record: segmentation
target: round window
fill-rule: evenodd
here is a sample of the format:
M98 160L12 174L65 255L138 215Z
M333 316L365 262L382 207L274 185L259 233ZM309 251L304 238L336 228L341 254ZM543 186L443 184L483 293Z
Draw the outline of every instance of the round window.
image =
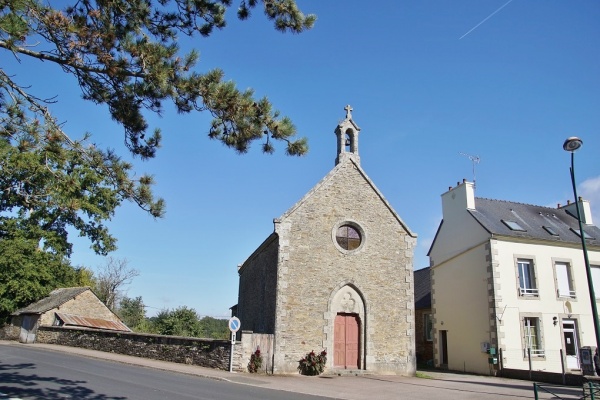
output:
M340 226L337 230L336 235L336 239L337 243L342 249L350 251L356 249L360 247L362 241L362 237L358 229L351 225L345 224Z

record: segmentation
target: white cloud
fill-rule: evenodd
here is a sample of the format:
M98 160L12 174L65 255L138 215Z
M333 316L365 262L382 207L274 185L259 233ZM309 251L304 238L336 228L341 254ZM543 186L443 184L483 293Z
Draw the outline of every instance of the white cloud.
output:
M593 221L596 226L600 225L600 176L596 176L598 177L588 179L583 182L579 185L579 195L584 199L589 201L592 213L592 217Z

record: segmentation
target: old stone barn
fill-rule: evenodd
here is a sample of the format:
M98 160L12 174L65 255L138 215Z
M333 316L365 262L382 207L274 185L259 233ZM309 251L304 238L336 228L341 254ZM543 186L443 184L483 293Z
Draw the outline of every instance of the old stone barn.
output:
M351 108L346 106L346 117L335 129L337 140L337 155L335 167L299 201L280 217L274 220L274 231L239 268L239 292L236 312L245 333L273 334L272 364L274 373L297 373L298 361L308 352L326 350L328 354L327 369L330 373L341 370L364 370L372 373L410 375L415 373L414 309L413 284L413 252L417 239L362 169L358 149L359 128L352 118Z

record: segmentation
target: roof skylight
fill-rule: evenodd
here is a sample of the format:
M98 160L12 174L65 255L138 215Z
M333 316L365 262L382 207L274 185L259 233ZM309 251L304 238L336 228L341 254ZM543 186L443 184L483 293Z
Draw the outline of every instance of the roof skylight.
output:
M526 231L526 229L525 229L518 224L517 222L513 221L505 220L501 220L507 227L514 231Z
M581 237L581 233L579 229L577 229L571 228L571 232L572 231L580 237ZM585 239L594 239L594 238L590 236L587 232L583 231L583 235Z
M543 226L543 229L547 231L550 235L557 236L559 236L555 229L549 226Z

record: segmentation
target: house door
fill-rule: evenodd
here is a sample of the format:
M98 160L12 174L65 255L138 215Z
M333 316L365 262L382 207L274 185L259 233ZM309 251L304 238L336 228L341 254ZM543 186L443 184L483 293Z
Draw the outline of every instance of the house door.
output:
M359 354L360 332L360 322L357 314L338 314L335 319L334 330L334 367L338 368L355 369L359 369Z
M445 330L441 330L440 333L440 344L441 350L440 354L441 354L440 364L443 365L447 366L448 362L447 338L447 331Z
M563 326L564 348L564 352L566 361L566 365L568 369L579 369L578 345L577 338L575 320L570 320L565 319L561 321Z

